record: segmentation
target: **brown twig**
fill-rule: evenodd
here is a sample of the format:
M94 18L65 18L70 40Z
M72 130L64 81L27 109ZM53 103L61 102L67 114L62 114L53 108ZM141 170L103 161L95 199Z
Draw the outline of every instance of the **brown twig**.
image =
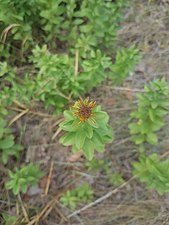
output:
M22 211L25 218L26 222L29 222L29 218L26 210L22 201L20 194L18 194L18 198L19 202L21 205Z
M17 27L22 26L19 24L12 24L10 25L3 30L0 38L3 42L5 42L8 34L11 29Z
M138 92L143 92L141 93L146 92L142 89L135 89L123 87L114 87L110 86L112 87L105 85L103 86L105 87L113 90L120 91L125 91Z
M53 169L54 163L52 160L51 163L49 173L47 180L45 191L44 195L47 195L49 190L49 188L51 181Z
M31 225L35 224L39 222L41 218L44 218L44 214L45 216L47 211L48 213L49 215L49 213L55 204L57 200L56 201L56 197L54 198L49 202L48 203L43 209L42 211L32 218L32 220L26 225Z
M162 159L169 155L169 151L166 152L159 156L160 159Z
M38 115L36 116L45 117L51 117L49 118L53 117L54 119L54 116L52 115L47 114L43 113L35 112L31 110L30 111L29 109L28 114ZM13 107L7 107L8 109L18 112L22 112L25 110L17 108Z
M64 121L64 118L61 118L57 120L52 126L52 128L56 127L57 125L63 121Z
M51 139L52 140L54 140L61 131L61 128L58 128L58 129L54 134Z
M22 109L27 109L26 106L16 100L13 100L13 103L17 106Z
M9 123L8 126L10 126L20 118L26 114L27 112L28 114L29 109L26 109L24 110L20 113L15 116Z

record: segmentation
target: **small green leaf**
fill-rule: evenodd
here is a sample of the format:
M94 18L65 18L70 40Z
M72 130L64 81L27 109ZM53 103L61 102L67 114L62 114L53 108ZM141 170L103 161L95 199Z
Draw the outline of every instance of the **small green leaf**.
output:
M85 134L84 130L78 130L80 131L76 132L75 137L75 143L78 149L81 150L84 143L86 137Z
M137 123L132 123L130 124L129 125L130 133L132 134L136 134L140 131L140 127L139 126Z
M158 103L153 101L151 104L152 108L155 109L157 108L158 104Z
M151 107L148 112L149 112L149 116L152 121L155 121L156 118L155 113L155 112Z
M65 121L61 123L60 122L60 126L59 124L60 128L66 131L73 132L77 130L81 127L81 125L78 120L68 120L70 121Z
M72 115L74 114L70 111L66 110L65 109L64 113L63 113L66 120L74 120L76 118Z
M94 122L89 119L88 121L89 125L90 125L94 128L99 128L99 124L96 122L97 123L92 123Z
M5 128L0 126L0 139L3 137L4 129Z
M86 139L83 146L83 151L85 155L88 160L92 160L94 153L94 149L95 145L94 144L90 139L86 138Z
M15 184L15 186L13 186L13 191L14 195L17 195L19 192L19 184Z
M75 143L72 145L72 149L73 153L75 153L79 152L79 147L78 149Z
M105 149L105 147L102 139L98 133L96 132L94 132L94 134L92 138L92 140L95 145L95 147L96 151L101 152L103 152Z
M106 124L108 122L109 118L108 114L106 112L100 111L99 112L95 112L96 117L96 121L97 119L98 123L101 122Z
M2 161L5 165L7 163L8 159L8 155L4 152L2 154Z
M13 138L10 136L6 137L5 139L1 140L0 141L0 149L7 149L13 146L14 144Z
M60 143L61 143L66 146L72 145L75 141L75 137L76 133L74 132L70 132L72 133L67 133L65 134L59 139Z
M146 138L149 143L152 144L157 144L158 139L156 134L154 133L148 133Z
M134 137L132 138L136 145L137 144L138 145L143 143L145 140L145 139L144 135L134 135L136 136L132 136Z
M93 128L87 123L85 123L84 130L86 134L87 137L91 139L93 135Z
M27 188L28 188L27 184L22 184L21 187L22 192L25 193L27 192Z

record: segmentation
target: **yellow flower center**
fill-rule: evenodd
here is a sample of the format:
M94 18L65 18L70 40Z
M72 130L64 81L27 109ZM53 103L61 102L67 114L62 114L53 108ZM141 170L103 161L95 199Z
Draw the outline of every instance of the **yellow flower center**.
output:
M82 123L89 121L87 120L90 119L94 124L95 122L95 120L91 117L95 117L95 113L94 115L93 110L96 106L96 101L89 101L89 97L84 100L81 98L77 101L75 103L72 107L73 111L74 111L74 115L79 118Z

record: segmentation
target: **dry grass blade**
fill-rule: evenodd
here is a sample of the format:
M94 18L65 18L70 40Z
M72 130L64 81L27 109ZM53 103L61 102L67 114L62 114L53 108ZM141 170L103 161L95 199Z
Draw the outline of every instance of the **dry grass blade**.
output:
M61 131L61 128L58 128L58 129L54 134L51 139L54 140Z
M22 201L20 194L18 194L18 198L19 202L21 205L22 211L25 218L25 221L28 222L29 222L29 218L26 210Z
M26 106L16 100L14 100L13 103L17 106L22 109L26 109Z
M1 36L1 39L4 43L6 40L7 36L9 32L12 28L22 26L19 24L12 24L10 25L4 29Z
M10 126L16 121L24 115L29 111L29 109L25 109L27 110L24 110L20 113L15 116L9 123L8 126Z
M47 195L49 190L50 183L51 181L53 169L54 163L52 160L50 167L49 174L47 180L45 191L44 195Z
M55 127L63 121L64 121L64 118L62 118L58 120L52 125L52 129L53 128Z
M49 118L56 118L52 115L46 114L45 113L37 112L30 110L28 110L28 114L32 114L37 116ZM23 112L23 110L18 108L12 107L8 107L8 109L18 112Z
M58 196L55 197L49 202L48 203L42 210L42 211L32 218L32 220L26 225L32 225L38 223L40 220L41 219L46 217L51 211L57 201Z

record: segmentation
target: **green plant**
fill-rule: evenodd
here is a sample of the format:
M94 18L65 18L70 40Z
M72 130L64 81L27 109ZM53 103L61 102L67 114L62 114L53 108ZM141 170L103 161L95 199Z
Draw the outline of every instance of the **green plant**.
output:
M105 147L106 143L112 142L112 131L111 127L107 124L109 119L109 117L106 112L102 111L100 106L95 107L97 102L89 102L89 97L83 101L82 99L75 102L74 106L69 110L64 111L65 120L60 124L60 128L67 132L60 138L60 142L64 145L68 146L71 145L74 153L82 151L88 160L92 160L94 154L94 150L99 152L103 152Z
M110 183L115 186L117 186L123 183L124 181L124 179L123 179L121 174L117 172L112 173L112 172L108 174L108 178Z
M89 184L85 183L81 186L76 187L75 191L74 189L75 194L77 197L79 202L87 202L92 200L93 198L93 191L91 187L90 188Z
M8 162L9 156L16 156L14 157L18 158L21 150L22 150L22 146L18 144L15 144L14 140L14 136L13 136L10 128L5 128L6 124L4 120L0 119L0 154L2 162L5 164Z
M71 208L71 209L75 209L79 203L83 203L90 202L93 198L93 191L90 186L86 183L82 184L84 185L78 186L75 189L69 190L65 193L64 193L60 199L60 202L65 206L67 206Z
M129 125L130 131L132 135L132 140L133 140L135 144L141 144L147 141L148 143L153 144L157 144L158 139L156 133L159 130L165 125L165 121L164 117L168 112L167 106L169 106L168 96L169 92L169 88L167 83L166 83L164 79L157 79L152 82L148 85L146 85L144 89L144 93L140 94L138 94L138 107L137 111L131 113L131 118L135 118L135 122L134 122Z
M44 46L41 48L37 46L33 51L33 55L32 59L34 63L35 67L39 69L38 73L34 80L34 88L33 92L35 93L35 99L43 101L45 105L45 109L53 105L57 113L62 111L63 107L66 103L68 101L68 97L72 95L75 96L80 92L82 88L80 87L76 77L74 75L74 59L70 57L66 54L59 55L50 53L47 48L47 46Z
M14 0L6 0L1 4L0 13L0 22L1 20L0 29L2 43L11 43L9 49L13 54L18 48L18 52L23 52L37 43L50 43L50 45L56 48L57 44L57 41L67 47L68 51L71 49L78 48L83 52L87 50L100 47L103 48L112 46L117 35L117 31L119 28L119 23L123 17L123 10L127 5L125 0L121 0L116 2L108 1L105 2L101 0L83 0L80 2L77 0L64 1L66 0L33 0L29 1L23 0L24 1ZM5 51L3 51L5 57L8 57ZM5 49L5 45L2 44L2 48ZM21 48L21 51L18 47L18 43ZM23 56L21 60L25 60Z
M112 169L108 163L108 160L104 159L94 159L94 157L91 161L87 161L85 164L88 170L91 171L97 172L98 170L98 172L103 171L105 173L110 184L114 186L117 186L123 183L124 181L124 179L123 179L121 174L117 172L112 172Z
M111 69L112 65L111 58L107 56L99 49L87 51L85 57L79 54L78 63L78 71L75 73L75 57L66 53L58 54L51 53L48 49L46 45L42 47L37 46L32 50L33 54L30 58L30 60L33 64L34 68L34 74L30 71L24 73L24 75L21 80L17 73L17 68L10 67L6 62L0 63L0 67L1 71L0 75L6 85L2 85L2 91L0 95L1 107L1 114L7 106L11 105L16 100L30 108L32 103L41 101L46 109L53 107L56 114L63 112L63 109L70 99L85 94L90 91L93 87L97 87L103 81L111 76L112 77L114 73ZM124 68L126 64L125 59L119 66ZM122 81L122 79L119 75L119 80ZM129 68L129 64L127 60L127 64ZM128 56L130 59L130 54ZM135 62L132 57L133 62Z
M88 41L88 46L99 46L99 45L108 47L112 45L113 45L113 41L116 39L117 31L119 27L119 23L122 17L122 10L120 10L126 6L126 1L122 0L118 2L113 3L110 1L105 2L101 0L90 0L88 1L84 0L80 6L80 10L77 11L72 14L76 18L73 23L80 25L76 30L80 31L79 39L81 39L84 35L89 42ZM77 45L79 48L78 44Z
M92 88L100 85L102 81L103 81L107 78L108 78L109 73L108 72L110 69L112 64L111 59L111 58L107 56L102 52L98 49L99 50L93 51L94 50L89 51L85 59L81 60L81 65L82 69L80 73L79 72L78 80L80 84L80 87L82 87L83 93L91 90Z
M16 101L16 91L13 87L14 82L15 78L16 69L9 66L7 62L0 62L0 81L1 81L0 85L1 89L0 96L0 118L3 119L7 116L9 112L6 108L10 106L15 99Z
M148 188L153 189L154 189L161 195L167 192L169 192L169 182L168 178L169 174L169 161L168 159L161 161L155 153L148 156L142 153L140 156L139 161L140 162L137 162L133 163L134 168L133 172L140 181L145 183Z
M132 46L128 48L123 48L117 51L115 62L111 67L111 72L110 76L114 83L121 84L126 78L129 74L131 72L132 72L135 66L138 62L140 58L139 49L134 46Z
M0 62L0 77L2 80L2 77L6 75L9 71L9 70L7 62Z
M4 221L3 222L4 225L12 225L16 224L16 216L5 213L2 214L3 218Z
M9 171L9 175L10 179L5 183L5 187L8 189L12 189L13 194L16 195L21 191L25 194L29 186L36 186L39 180L43 175L43 174L37 165L33 165L31 162L30 164L22 166L20 169L18 168L15 169L15 172Z
M75 197L73 193L69 190L64 194L63 194L61 198L60 197L60 202L65 206L67 206L71 208L71 209L75 209L77 206L77 197Z
M85 164L86 166L89 171L100 171L100 169L104 169L103 170L107 168L107 166L105 160L101 159L97 159L93 158L91 161L87 161Z

